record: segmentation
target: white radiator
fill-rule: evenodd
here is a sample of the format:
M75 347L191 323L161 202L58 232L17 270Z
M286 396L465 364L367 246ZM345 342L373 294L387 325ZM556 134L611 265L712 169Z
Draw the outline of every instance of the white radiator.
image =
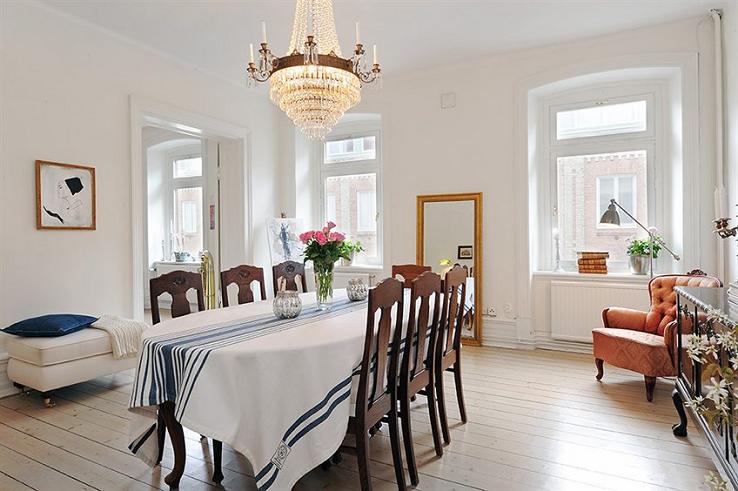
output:
M596 327L602 327L602 309L609 307L622 307L643 310L647 310L649 306L649 298L646 284L638 283L567 281L552 281L550 294L551 308L551 337L558 340L592 342L591 330Z

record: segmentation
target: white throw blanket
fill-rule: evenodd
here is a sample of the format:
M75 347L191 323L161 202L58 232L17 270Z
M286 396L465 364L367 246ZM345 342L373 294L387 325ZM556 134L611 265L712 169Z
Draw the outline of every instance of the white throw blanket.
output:
M131 319L127 319L117 316L105 314L89 327L100 329L105 331L109 334L114 358L119 359L136 355L140 348L142 341L142 335L145 330L149 328L148 324Z

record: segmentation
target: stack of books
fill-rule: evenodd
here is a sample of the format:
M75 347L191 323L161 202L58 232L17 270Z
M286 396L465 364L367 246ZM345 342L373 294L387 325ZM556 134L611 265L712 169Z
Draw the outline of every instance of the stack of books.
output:
M596 274L607 274L607 260L609 257L609 252L602 252L582 251L577 253L578 255L578 269L579 273Z

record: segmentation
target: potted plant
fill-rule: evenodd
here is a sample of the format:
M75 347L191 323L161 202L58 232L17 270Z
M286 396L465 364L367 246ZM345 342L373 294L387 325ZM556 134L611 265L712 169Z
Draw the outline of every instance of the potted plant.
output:
M640 275L644 275L648 273L651 259L651 251L653 251L653 259L657 259L662 246L653 237L649 236L648 238L642 239L633 238L630 242L627 251L629 258L629 266L632 274Z
M333 290L333 272L334 264L340 259L348 259L344 243L346 235L333 231L336 224L330 221L320 230L314 230L301 233L299 238L306 246L303 253L305 261L312 260L315 276L317 306L319 310L328 310L332 304Z
M346 255L346 258L341 258L341 266L349 266L354 262L355 256L365 250L362 244L358 241L354 242L348 239L344 240L343 244L344 251Z

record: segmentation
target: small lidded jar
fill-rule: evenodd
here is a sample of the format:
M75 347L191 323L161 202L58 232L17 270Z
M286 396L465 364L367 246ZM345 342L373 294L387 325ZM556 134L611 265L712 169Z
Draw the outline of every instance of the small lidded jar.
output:
M283 291L278 291L273 301L273 311L275 316L280 319L291 319L296 317L301 313L302 307L302 302L297 291L281 290Z
M349 279L348 284L346 290L348 298L352 301L361 301L367 298L369 289L367 285L363 283L362 278L358 278L354 279Z

